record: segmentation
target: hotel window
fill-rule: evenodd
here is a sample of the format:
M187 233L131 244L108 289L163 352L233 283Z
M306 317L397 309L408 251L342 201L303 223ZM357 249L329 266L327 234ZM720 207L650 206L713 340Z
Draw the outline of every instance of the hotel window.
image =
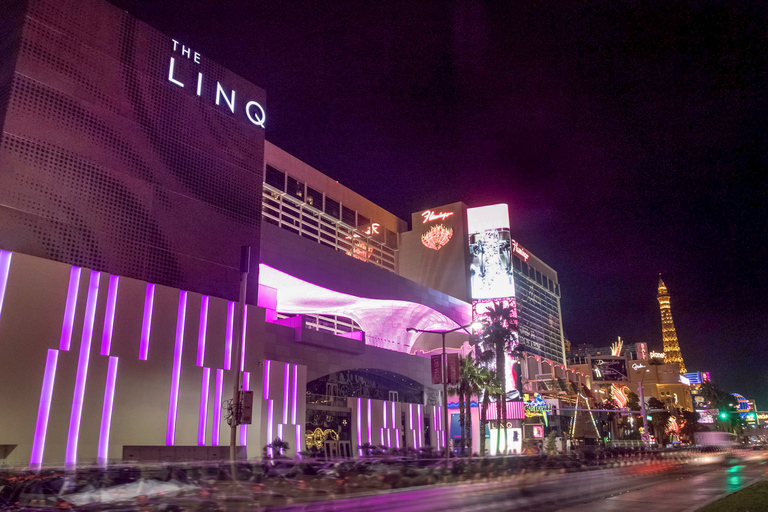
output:
M514 256L513 259L513 266L515 271L521 272L521 259L516 256Z
M315 190L307 185L306 190L306 203L320 210L324 209L323 208L323 194L320 192Z
M285 173L278 170L271 166L267 165L266 169L265 182L269 185L283 192L285 191Z
M370 228L370 220L364 216L358 213L357 218L357 226L360 231L364 233Z
M342 211L341 221L350 226L355 227L356 225L355 215L355 211L343 205L342 206Z
M304 200L304 184L301 182L290 176L287 176L287 188L286 192L290 195L298 199Z
M326 196L325 200L324 211L326 213L335 219L340 220L340 203L334 200L329 198Z

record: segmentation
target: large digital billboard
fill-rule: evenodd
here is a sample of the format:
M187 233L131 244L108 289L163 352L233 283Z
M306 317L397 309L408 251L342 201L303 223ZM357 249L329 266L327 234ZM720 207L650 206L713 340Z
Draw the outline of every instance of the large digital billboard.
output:
M604 357L602 358L596 358L592 359L592 372L594 381L629 381L627 366L625 358L618 358Z

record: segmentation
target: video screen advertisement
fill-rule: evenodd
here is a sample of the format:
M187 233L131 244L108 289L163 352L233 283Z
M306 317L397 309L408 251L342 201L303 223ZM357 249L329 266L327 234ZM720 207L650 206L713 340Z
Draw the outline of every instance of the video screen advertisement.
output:
M509 326L513 329L513 346L517 345L517 314L511 252L511 240L509 228L508 204L500 204L476 208L468 208L467 213L468 249L470 270L470 283L473 311L473 321L484 322L488 320L487 311L499 302L511 310L514 325ZM517 362L507 352L505 366L506 370L505 385L507 392L507 399L521 399L518 383L520 373Z
M238 291L240 246L251 245L252 254L259 255L261 196L266 118L264 91L210 60L203 49L165 35L106 2L95 0L41 0L33 2L10 1L19 13L0 19L4 59L1 100L2 139L0 143L0 248L183 289L236 300Z
M603 358L594 358L591 360L593 381L620 381L624 382L629 380L626 360L622 358L601 357Z

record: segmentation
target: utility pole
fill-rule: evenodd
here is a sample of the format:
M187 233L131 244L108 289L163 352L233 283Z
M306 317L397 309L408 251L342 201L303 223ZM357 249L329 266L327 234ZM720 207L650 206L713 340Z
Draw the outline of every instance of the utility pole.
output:
M240 271L241 275L239 303L236 312L233 333L233 341L235 345L234 360L230 363L234 365L235 375L233 389L231 427L230 452L231 472L233 481L237 481L237 467L236 463L237 441L237 428L241 420L242 403L241 388L241 346L244 338L243 323L245 312L245 304L247 289L247 280L250 264L250 246L241 246L240 265Z
M648 446L649 441L649 435L647 425L646 413L644 397L643 388L643 383L645 376L650 370L646 370L643 374L638 387L641 409L641 413L643 424L643 433L641 438L645 438L644 441ZM646 438L648 441L645 441Z

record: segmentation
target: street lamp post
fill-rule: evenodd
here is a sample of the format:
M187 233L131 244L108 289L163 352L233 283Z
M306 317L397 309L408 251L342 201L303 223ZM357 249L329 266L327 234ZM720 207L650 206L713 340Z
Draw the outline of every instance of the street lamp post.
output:
M449 430L447 404L447 387L448 383L447 376L447 365L445 341L446 334L461 330L465 330L469 327L478 325L480 323L474 322L469 324L449 330L428 330L418 329L410 327L405 330L410 333L427 333L440 334L442 341L442 367L441 378L443 386L443 425L445 457L447 463L449 459L450 454L447 447L448 441L448 437L447 433Z
M646 413L645 406L643 390L643 382L645 377L650 370L651 369L646 369L642 376L638 387L640 398L641 412L643 424L643 435L646 436L646 439L649 439L649 434L648 434ZM646 445L647 445L649 441L646 441Z

